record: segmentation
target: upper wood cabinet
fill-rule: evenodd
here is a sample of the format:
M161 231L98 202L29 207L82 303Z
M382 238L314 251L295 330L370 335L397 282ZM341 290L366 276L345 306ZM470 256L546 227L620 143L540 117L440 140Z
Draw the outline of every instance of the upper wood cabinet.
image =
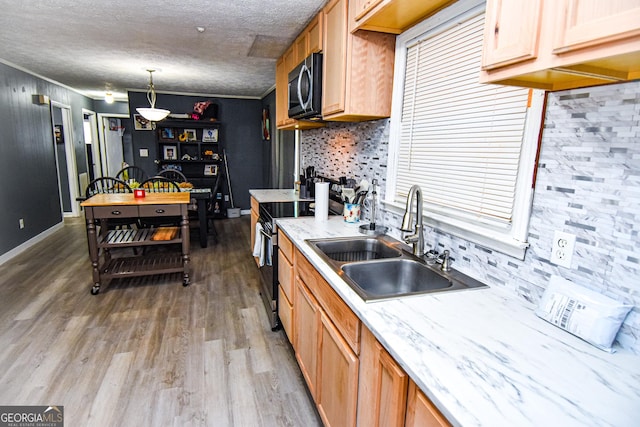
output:
M449 4L454 2L451 0L351 0L352 6L351 32L359 29L398 34Z
M640 0L603 1L599 0L488 0L486 9L485 38L481 77L482 82L538 88L548 90L558 90L624 81L640 78Z
M323 14L319 13L308 25L303 32L299 35L294 44L297 52L298 63L313 53L321 52L323 49Z
M323 14L319 13L308 25L295 41L279 59L276 64L276 125L278 129L289 130L315 128L325 126L321 123L288 118L288 76L291 71L310 54L322 51L323 35Z
M324 7L323 83L322 114L325 120L336 121L361 121L389 117L391 108L395 43L395 35L368 31L358 31L352 34L349 30L349 0L332 0Z

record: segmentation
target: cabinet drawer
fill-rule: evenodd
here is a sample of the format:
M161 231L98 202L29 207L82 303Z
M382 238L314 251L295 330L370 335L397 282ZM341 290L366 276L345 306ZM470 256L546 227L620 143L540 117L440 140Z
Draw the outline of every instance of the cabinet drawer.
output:
M290 302L293 300L293 267L284 255L281 249L278 253L278 279L280 286Z
M181 205L139 205L139 215L142 217L167 216L181 216Z
M279 231L278 234L278 245L279 249L288 260L290 264L293 264L293 244L289 239L283 232Z
M293 338L293 305L284 293L282 288L283 287L279 286L278 291L278 315L283 328L290 342L292 342Z
M138 206L100 206L98 207L93 207L93 213L95 218L105 219L112 218L134 218L138 216Z
M300 252L296 251L295 260L295 268L296 272L307 286L336 327L340 332L353 351L358 355L360 350L360 320L320 274L316 270Z

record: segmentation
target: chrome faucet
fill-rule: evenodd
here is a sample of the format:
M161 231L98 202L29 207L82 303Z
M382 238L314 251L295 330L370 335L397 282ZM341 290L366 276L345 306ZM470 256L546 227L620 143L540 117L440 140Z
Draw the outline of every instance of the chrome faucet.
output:
M418 185L413 185L410 189L407 199L406 209L401 226L401 231L406 232L415 232L411 235L404 236L405 243L413 243L413 254L417 256L423 256L424 250L423 217L422 219L423 206L422 191ZM413 215L411 211L414 198L416 199L416 221L415 228L411 230L411 224L413 221Z

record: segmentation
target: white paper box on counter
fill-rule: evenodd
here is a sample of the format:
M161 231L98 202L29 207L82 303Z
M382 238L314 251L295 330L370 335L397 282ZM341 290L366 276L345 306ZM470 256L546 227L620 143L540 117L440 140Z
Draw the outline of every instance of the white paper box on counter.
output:
M619 302L600 293L578 285L558 276L552 276L548 286L543 295L535 314L554 325L571 333L599 348L609 352L613 352L611 347L619 329L625 318L633 306Z

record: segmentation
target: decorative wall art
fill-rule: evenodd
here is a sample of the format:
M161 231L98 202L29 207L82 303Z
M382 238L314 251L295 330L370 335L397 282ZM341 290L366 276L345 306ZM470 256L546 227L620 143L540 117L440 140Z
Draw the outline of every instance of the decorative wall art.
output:
M217 127L212 129L204 129L203 131L203 135L202 142L218 142L218 131Z
M175 137L174 130L171 128L163 128L161 131L161 138L165 140L171 140L175 139Z
M196 131L195 129L185 129L184 132L185 135L186 133L186 141L195 141L197 140Z
M148 120L143 117L139 114L134 114L134 126L135 130L152 130L152 123Z
M163 156L164 160L176 160L177 158L177 147L173 145L165 145L164 148Z

